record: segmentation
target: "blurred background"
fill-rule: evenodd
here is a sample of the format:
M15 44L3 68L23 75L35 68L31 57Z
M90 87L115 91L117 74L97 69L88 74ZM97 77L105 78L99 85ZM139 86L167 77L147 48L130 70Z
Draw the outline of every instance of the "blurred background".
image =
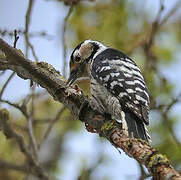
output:
M176 169L181 172L181 118L180 114L181 108L181 0L168 1L156 0L149 0L145 1L141 0L101 0L97 1L91 0L87 1L81 0L31 0L27 1L13 0L0 0L0 37L13 46L14 38L14 31L16 28L19 38L15 47L21 50L26 57L34 61L44 61L51 64L67 78L69 71L69 59L71 52L75 46L85 39L91 39L100 41L106 45L120 50L126 53L135 61L142 71L148 87L151 100L150 123L148 128L152 139L152 146L159 150L163 154L167 155ZM119 153L109 142L101 138L96 134L92 134L86 131L84 124L74 118L70 112L61 104L53 100L45 90L35 84L30 87L31 82L28 80L23 80L9 70L0 72L0 108L7 108L10 113L10 121L12 126L19 134L23 135L24 140L34 156L38 159L46 170L52 177L52 179L69 180L135 180L151 179L149 172L137 162L129 157L123 152ZM10 180L19 179L24 179L29 180L38 178L28 173L22 168L16 168L26 166L27 162L24 155L19 149L15 140L12 139L8 140L0 130L0 179ZM89 87L87 81L82 81L79 86L89 95ZM32 141L29 134L30 130L29 122L31 122L34 139L35 151L32 147ZM26 108L26 113L22 114L22 107ZM13 166L3 166L6 162Z

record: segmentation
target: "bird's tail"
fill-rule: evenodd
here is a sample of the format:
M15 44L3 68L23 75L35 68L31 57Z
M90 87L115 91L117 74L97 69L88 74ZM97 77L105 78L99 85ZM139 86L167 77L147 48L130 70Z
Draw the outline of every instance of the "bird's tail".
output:
M133 115L129 113L125 113L125 118L127 125L129 137L134 137L140 139L142 139L148 142L151 142L151 138L149 134L148 135L148 131L145 124L143 123L145 122L143 122Z

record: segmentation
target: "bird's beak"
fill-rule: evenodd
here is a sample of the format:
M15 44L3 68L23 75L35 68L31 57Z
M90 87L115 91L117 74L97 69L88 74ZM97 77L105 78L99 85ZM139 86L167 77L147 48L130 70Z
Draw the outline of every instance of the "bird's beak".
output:
M71 73L67 81L66 85L69 86L75 82L75 81L78 77L78 73L74 72L72 73Z
M80 64L80 65L73 69L72 70L70 74L69 78L66 84L66 85L70 86L72 84L79 78L83 75L86 70L86 61Z

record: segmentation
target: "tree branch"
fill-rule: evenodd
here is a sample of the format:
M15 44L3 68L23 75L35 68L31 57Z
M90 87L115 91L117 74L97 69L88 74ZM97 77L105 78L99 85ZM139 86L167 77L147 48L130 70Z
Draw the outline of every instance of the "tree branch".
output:
M7 86L13 77L14 77L15 73L16 72L12 72L10 76L8 78L1 90L0 93L0 99L1 99L4 92Z
M28 52L29 46L31 50L34 58L35 58L36 61L38 61L38 57L35 52L34 48L29 39L29 28L31 16L33 6L35 1L33 0L29 0L29 2L26 14L25 23L25 33L24 31L26 46L26 52L25 54L27 58L28 56Z
M7 110L5 109L1 109L0 112L0 129L2 129L4 133L7 138L14 138L18 144L21 151L25 155L28 160L28 161L32 166L33 167L31 171L34 172L31 174L36 174L39 178L45 180L49 180L49 178L46 172L39 164L39 162L34 159L27 147L22 136L15 132L11 127L8 121L9 121L9 114Z
M67 63L66 57L67 55L67 50L66 39L65 35L67 26L67 22L71 14L73 9L73 5L71 6L70 7L66 16L64 20L62 35L62 39L63 51L63 76L66 77L67 77L67 71L66 73Z
M128 155L132 157L142 164L146 166L149 171L153 176L154 179L171 179L176 180L181 179L181 177L177 171L172 167L168 159L164 155L160 154L153 148L144 141L138 139L130 138L126 137L123 131L121 131L116 122L112 120L108 121L97 121L93 119L95 112L90 108L88 99L79 89L71 87L67 87L65 79L61 76L59 72L55 70L52 66L46 63L42 62L33 62L25 58L16 51L16 50L1 39L0 40L0 48L6 55L6 62L7 60L6 68L10 69L16 72L21 78L26 79L30 79L38 84L47 90L55 99L62 103L78 118L82 121L90 125L94 129L96 129L100 136L103 136L112 143L115 147L120 148ZM102 117L105 119L107 117Z
M15 74L15 72L11 73L11 74L5 83L0 92L0 101L1 99L3 94L8 84L14 76ZM17 32L18 31L14 30L14 44L13 42L14 46L12 47L16 48L16 45L19 38L19 36L17 36Z
M23 172L27 172L29 170L27 168L22 165L18 165L4 161L5 160L0 159L0 169L3 170L14 170Z
M53 128L53 126L58 120L64 111L65 110L65 106L64 106L62 107L61 107L56 115L51 121L50 123L49 121L49 125L45 132L43 137L38 147L40 150L40 148L42 144L47 138L49 134L50 133L52 128Z

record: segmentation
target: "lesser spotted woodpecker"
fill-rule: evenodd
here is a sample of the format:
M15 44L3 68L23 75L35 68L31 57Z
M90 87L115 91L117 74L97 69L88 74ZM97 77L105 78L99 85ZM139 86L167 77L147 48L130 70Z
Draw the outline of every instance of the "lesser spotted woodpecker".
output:
M112 116L110 117L120 123L121 127L126 131L128 136L142 139L147 141L151 141L146 127L149 123L149 97L147 88L143 77L140 70L136 64L133 60L123 53L115 49L107 47L101 43L97 41L85 40L74 49L71 55L70 66L70 76L68 80L69 85L81 78L86 77L90 78L91 103L91 107L99 112L103 114L107 113Z

